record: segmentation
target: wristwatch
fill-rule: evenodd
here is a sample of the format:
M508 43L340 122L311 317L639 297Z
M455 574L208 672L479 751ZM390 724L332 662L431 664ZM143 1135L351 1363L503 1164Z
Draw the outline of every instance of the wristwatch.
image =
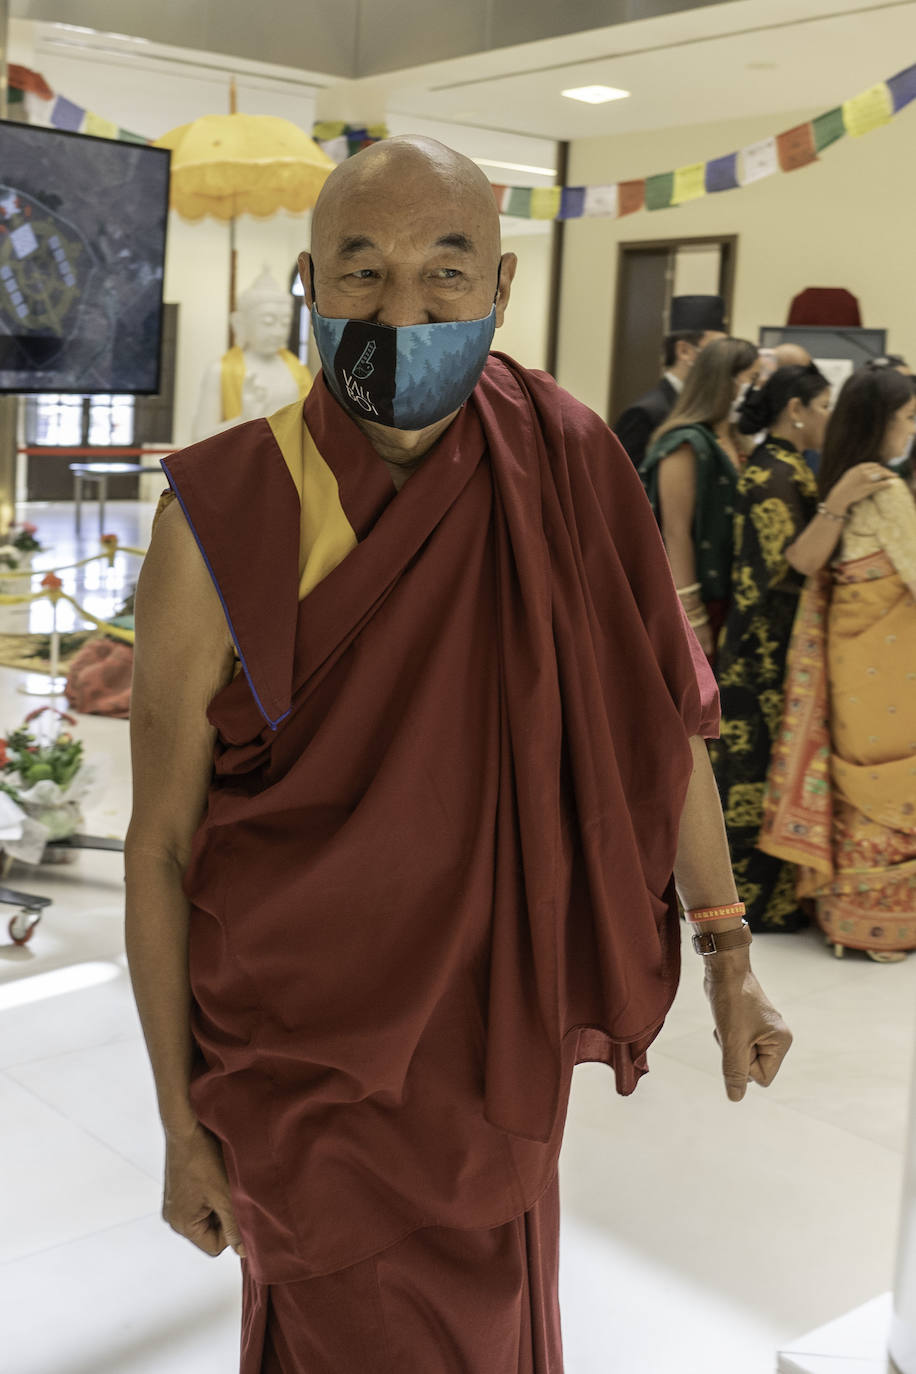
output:
M704 932L695 934L692 938L693 947L699 955L710 955L750 945L753 937L747 920L743 920L741 926L736 929L720 933Z

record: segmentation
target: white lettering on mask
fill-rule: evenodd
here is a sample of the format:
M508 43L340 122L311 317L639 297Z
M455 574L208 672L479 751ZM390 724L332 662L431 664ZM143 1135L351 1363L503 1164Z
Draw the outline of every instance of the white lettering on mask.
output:
M364 411L378 416L378 412L366 390L344 369L342 369L343 376L348 397Z

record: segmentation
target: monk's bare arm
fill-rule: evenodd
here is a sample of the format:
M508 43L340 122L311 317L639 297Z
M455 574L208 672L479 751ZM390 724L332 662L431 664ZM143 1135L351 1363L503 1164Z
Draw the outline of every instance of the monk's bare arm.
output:
M167 1134L188 1133L196 1124L188 1098L191 1046L187 960L188 905L182 891L182 877L188 862L192 838L204 809L211 771L214 733L204 714L215 692L230 679L233 667L232 645L222 608L195 541L176 501L160 515L138 585L136 600L136 637L131 719L133 809L125 847L127 894L126 943L134 992L155 1077L161 1117Z
M721 1047L723 1076L729 1099L736 1101L743 1097L749 1080L766 1087L773 1080L791 1043L791 1034L757 982L751 969L748 947L703 956L705 990L712 1009L718 1043ZM705 740L696 736L691 740L694 768L681 820L674 877L685 910L728 905L738 900L721 806ZM740 927L741 917L704 922L701 929L714 933Z
M740 899L735 884L720 801L705 740L697 736L691 740L694 768L681 818L675 876L678 892L685 910L696 909L732 904ZM740 918L708 924L711 930L740 927ZM734 951L746 962L746 950Z

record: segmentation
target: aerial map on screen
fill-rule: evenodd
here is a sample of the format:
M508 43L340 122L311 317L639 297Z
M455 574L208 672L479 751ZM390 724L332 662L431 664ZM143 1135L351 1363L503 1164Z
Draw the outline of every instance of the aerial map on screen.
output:
M163 274L168 201L169 157L165 150L0 120L0 392L155 393L158 388Z

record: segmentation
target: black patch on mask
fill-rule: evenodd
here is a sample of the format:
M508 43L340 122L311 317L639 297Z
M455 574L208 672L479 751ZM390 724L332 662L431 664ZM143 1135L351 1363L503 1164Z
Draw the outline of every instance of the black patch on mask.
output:
M345 326L334 360L334 373L341 393L354 414L390 427L394 425L394 404L397 357L397 331L392 327L351 320Z

